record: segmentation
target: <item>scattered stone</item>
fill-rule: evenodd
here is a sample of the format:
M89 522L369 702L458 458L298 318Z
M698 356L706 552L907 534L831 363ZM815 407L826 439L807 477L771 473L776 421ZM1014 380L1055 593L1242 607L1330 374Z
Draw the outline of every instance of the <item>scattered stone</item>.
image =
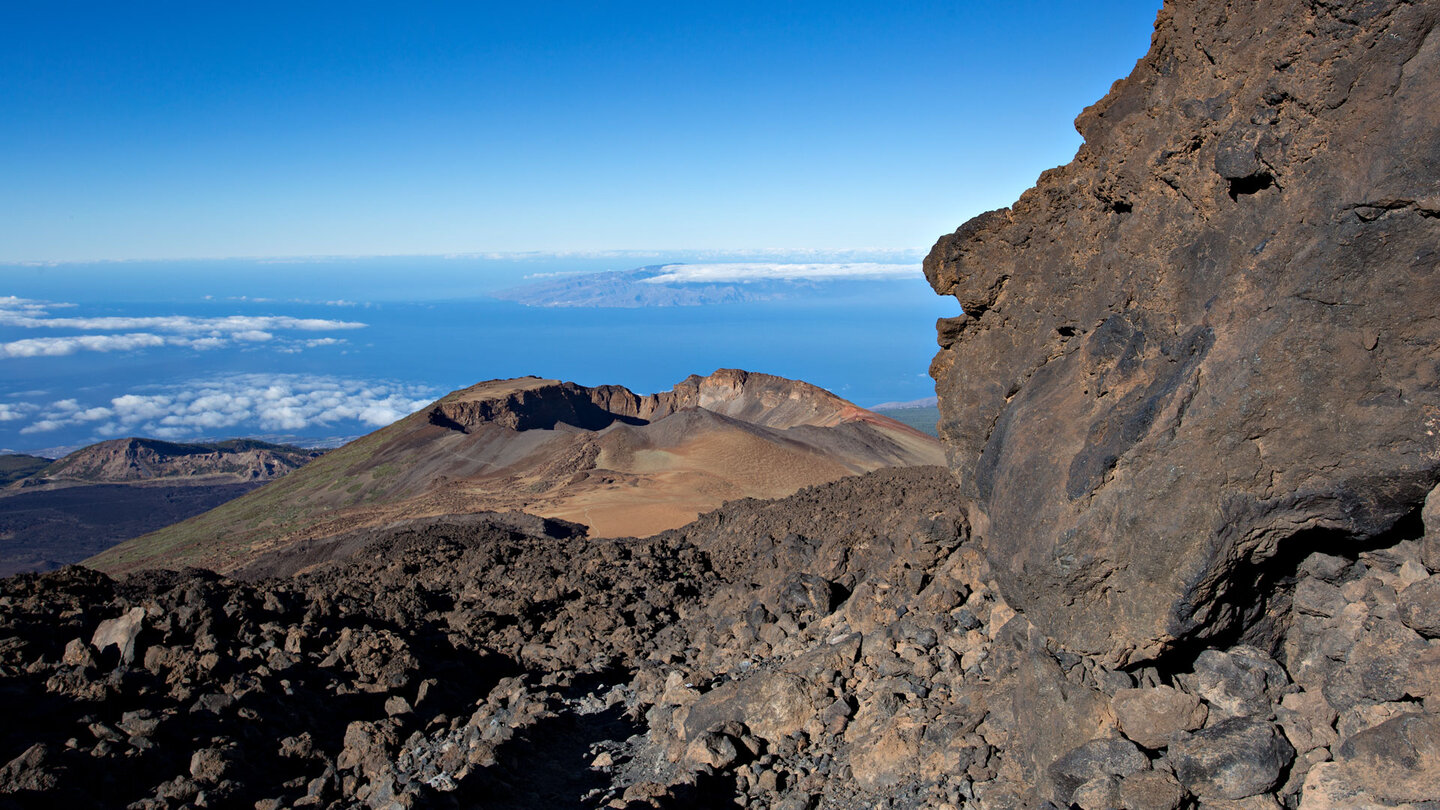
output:
M1133 810L1178 810L1185 796L1185 791L1173 775L1167 772L1151 770L1135 773L1121 779L1119 789L1118 802L1115 806L1129 808Z
M717 769L722 769L737 761L738 753L735 744L728 736L707 731L691 741L687 750L687 757L690 761Z
M1205 700L1208 705L1211 724L1229 718L1258 716L1263 719L1271 716L1273 704L1278 703L1289 687L1289 676L1279 664L1259 650L1252 647L1238 646L1227 651L1205 650L1196 659L1192 674L1178 676L1189 691Z
M1429 638L1440 638L1440 573L1407 587L1400 596L1398 602L1398 613L1403 622L1422 636Z
M1098 805L1113 803L1114 796L1118 796L1119 780L1110 778L1128 776L1150 768L1148 758L1130 741L1119 738L1093 740L1069 752L1050 765L1047 772L1052 788L1052 798L1060 804L1083 803L1081 799L1074 796L1082 785L1091 785L1085 801ZM1093 784L1097 779L1103 784Z
M103 652L111 646L118 648L121 662L128 664L134 660L136 639L142 628L146 612L143 607L134 607L119 617L102 621L92 635L91 644L96 650Z
M1243 799L1266 792L1277 785L1283 772L1295 757L1295 750L1274 725L1253 717L1236 717L1191 734L1183 735L1170 746L1166 758L1178 780L1187 790L1203 799Z
M1121 689L1115 693L1112 705L1121 729L1125 736L1147 748L1158 749L1167 746L1177 733L1202 728L1208 716L1208 710L1198 697L1167 686L1157 686L1134 689Z

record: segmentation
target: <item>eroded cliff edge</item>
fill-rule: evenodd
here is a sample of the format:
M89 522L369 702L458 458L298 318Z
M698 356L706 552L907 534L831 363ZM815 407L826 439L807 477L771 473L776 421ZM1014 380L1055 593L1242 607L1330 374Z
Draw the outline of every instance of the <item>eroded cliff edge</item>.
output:
M1440 475L1440 439L1436 435L1440 333L1440 40L1435 3L1274 1L1245 4L1175 0L1160 12L1151 49L1131 74L1076 120L1085 141L1072 163L1048 172L1010 208L983 214L938 241L924 265L935 291L957 297L966 315L938 323L941 350L933 362L949 459L1007 599L1068 648L1131 666L1190 642L1209 643L1239 632L1265 609L1259 597L1282 566L1319 546L1356 550L1409 524Z

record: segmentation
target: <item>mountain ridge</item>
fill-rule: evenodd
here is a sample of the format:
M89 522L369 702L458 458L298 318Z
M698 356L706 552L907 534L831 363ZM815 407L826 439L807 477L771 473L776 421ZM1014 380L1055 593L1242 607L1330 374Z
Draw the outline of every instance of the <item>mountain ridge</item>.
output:
M103 441L82 448L52 462L19 484L27 488L52 484L95 483L133 483L163 479L223 478L244 481L268 481L282 476L319 456L321 452L245 438L199 443L184 443L139 437L129 437Z

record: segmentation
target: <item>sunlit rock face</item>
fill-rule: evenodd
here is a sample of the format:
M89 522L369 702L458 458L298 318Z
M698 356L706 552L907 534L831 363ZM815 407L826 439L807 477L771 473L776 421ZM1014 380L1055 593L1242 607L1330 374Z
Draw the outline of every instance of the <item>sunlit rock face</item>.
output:
M938 241L924 265L936 292L957 297L966 315L939 323L941 349L933 364L948 455L1008 601L1068 647L1122 664L1149 660L1184 641L1213 639L1247 625L1264 607L1257 588L1317 543L1361 547L1414 514L1440 473L1440 389L1440 277L1440 38L1436 4L1263 2L1237 5L1183 0L1165 4L1148 55L1076 124L1086 141L1070 164L1048 172L1010 208L981 215Z

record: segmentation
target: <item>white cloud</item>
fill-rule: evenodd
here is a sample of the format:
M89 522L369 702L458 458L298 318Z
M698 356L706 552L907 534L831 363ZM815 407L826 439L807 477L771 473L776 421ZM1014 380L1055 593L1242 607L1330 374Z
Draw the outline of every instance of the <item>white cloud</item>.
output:
M250 331L334 331L366 328L367 324L360 322L284 316L226 316L222 317L154 316L53 317L45 309L27 305L9 307L4 299L0 299L0 325L24 328L55 328L100 331L141 330L189 335L222 333L231 334Z
M25 435L56 430L71 424L65 420L54 420L46 419L31 424L21 429L20 434Z
M859 263L730 263L665 265L660 274L643 280L652 284L683 283L728 283L767 280L845 280L920 277L922 267L917 264L887 264L863 262Z
M281 316L247 316L205 317L178 316L140 317L56 317L49 310L73 305L24 299L14 296L0 296L0 327L31 329L70 329L83 332L126 332L122 334L86 334L57 337L28 338L0 344L0 358L67 356L82 351L113 352L170 346L206 350L226 347L236 343L248 345L267 343L286 353L342 342L334 338L299 340L277 338L276 332L313 332L353 330L367 327L363 322Z
M159 335L143 333L118 335L89 335L24 339L0 344L0 358L68 356L82 350L102 352L126 351L166 345L167 340Z
M24 405L29 410L0 410L0 414L14 411L19 419L43 410L44 417L19 431L28 434L99 422L94 429L101 436L140 435L176 440L224 431L295 432L350 421L370 427L383 427L431 403L435 393L428 388L381 381L370 381L319 375L278 375L244 374L204 380L145 393L130 393L111 399L107 406L86 406L73 399L52 403L47 407Z
M30 414L37 410L38 406L28 403L0 403L0 422L16 421L25 418Z

